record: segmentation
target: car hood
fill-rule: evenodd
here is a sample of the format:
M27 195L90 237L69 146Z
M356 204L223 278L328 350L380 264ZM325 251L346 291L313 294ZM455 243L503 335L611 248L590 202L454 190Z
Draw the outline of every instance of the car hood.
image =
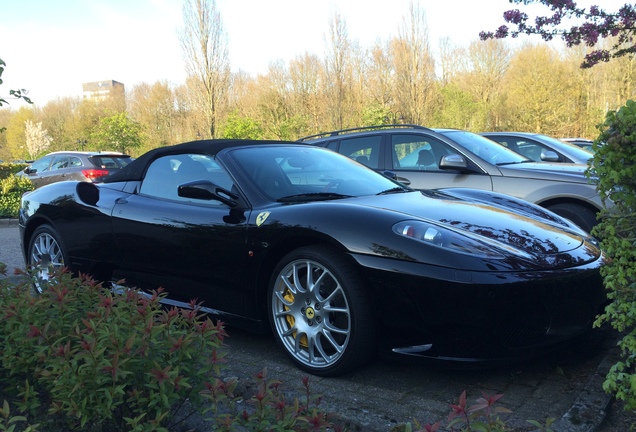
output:
M585 174L588 166L584 164L562 163L532 162L498 166L503 176L510 177L539 179L546 180L571 182L582 183L588 183L589 181Z
M551 255L556 257L565 255L577 249L591 249L584 253L586 262L596 259L600 256L600 251L593 240L583 233L550 221L507 210L500 206L495 206L482 202L470 201L439 191L428 191L419 193L409 193L361 198L359 204L384 210L391 209L395 218L403 220L415 219L430 222L463 234L498 249L503 253L524 256L528 258ZM559 258L560 264L565 266L579 264L582 257L577 253L578 258Z

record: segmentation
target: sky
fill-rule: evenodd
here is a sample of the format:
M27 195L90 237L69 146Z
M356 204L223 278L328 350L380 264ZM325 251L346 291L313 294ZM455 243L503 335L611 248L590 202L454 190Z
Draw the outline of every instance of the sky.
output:
M182 16L183 0L0 0L0 57L7 65L3 75L0 97L7 98L10 89L28 89L28 95L38 107L57 98L82 96L82 83L105 80L121 81L128 90L137 84L164 81L177 86L185 81L185 72L178 34L183 25ZM270 64L279 60L287 63L295 57L310 53L324 58L330 19L337 12L347 25L349 38L368 49L377 41L385 41L396 36L413 0L216 0L226 34L232 71L242 70L254 76L266 73ZM502 12L517 7L506 0L414 0L426 13L431 49L436 50L441 39L448 37L455 45L464 46L477 39L481 30L493 31L504 23ZM579 0L581 7L599 3L608 11L616 10L625 0ZM18 101L9 101L13 109L21 106ZM546 8L536 9L545 13Z

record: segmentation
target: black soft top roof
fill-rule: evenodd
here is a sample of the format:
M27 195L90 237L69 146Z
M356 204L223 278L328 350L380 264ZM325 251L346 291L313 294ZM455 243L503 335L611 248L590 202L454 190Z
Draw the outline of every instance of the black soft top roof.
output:
M287 144L300 145L296 142L269 140L248 140L226 139L216 139L214 140L198 140L175 145L156 148L142 155L121 169L113 173L103 180L104 183L110 183L126 181L135 181L142 180L147 167L150 162L160 157L169 155L186 153L215 155L222 150L227 148L234 147L269 144Z

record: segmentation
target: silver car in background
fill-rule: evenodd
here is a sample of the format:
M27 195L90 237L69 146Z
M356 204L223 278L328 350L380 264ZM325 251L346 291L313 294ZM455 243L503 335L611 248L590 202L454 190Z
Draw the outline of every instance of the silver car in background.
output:
M322 133L299 139L300 142L329 148L396 179L402 183L416 189L465 188L474 188L506 194L535 203L569 219L588 232L598 223L596 216L603 205L595 186L585 175L587 165L580 164L535 162L497 143L478 134L456 129L431 129L416 125L382 125Z
M520 132L484 132L479 135L484 136L503 145L512 150L529 158L536 162L570 163L587 164L589 160L593 157L593 153L576 145L549 136L536 133Z

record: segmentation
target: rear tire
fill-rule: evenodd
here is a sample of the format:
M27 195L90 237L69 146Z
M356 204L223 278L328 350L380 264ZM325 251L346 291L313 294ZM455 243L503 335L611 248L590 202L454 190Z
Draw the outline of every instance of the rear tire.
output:
M598 221L596 217L596 212L588 207L579 204L571 203L559 203L547 207L547 209L571 221L584 230L589 233L594 226L598 224Z
M60 237L56 230L52 226L45 224L37 228L34 232L29 243L27 254L27 267L35 271L34 289L38 292L42 292L44 286L51 278L54 271L65 266L68 261L67 255Z
M337 376L358 367L370 360L375 352L375 332L369 293L364 292L364 286L354 267L346 261L344 256L330 248L322 246L300 248L284 257L275 269L270 284L268 298L270 322L276 339L298 367L312 374L322 376Z

